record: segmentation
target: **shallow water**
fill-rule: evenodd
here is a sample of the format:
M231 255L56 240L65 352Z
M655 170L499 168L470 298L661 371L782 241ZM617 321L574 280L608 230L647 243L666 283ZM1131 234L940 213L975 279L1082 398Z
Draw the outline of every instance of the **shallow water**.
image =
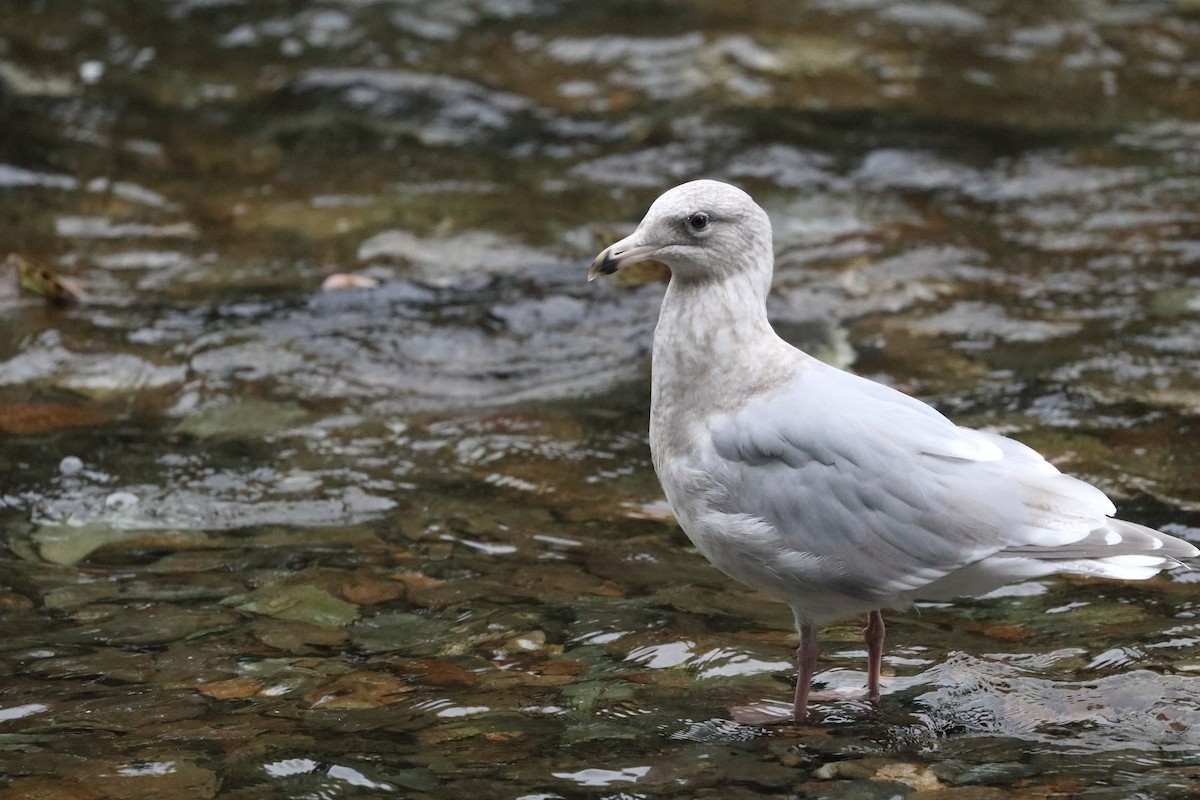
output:
M668 3L598 5L550 0L29 2L6 8L0 36L0 253L16 252L74 282L86 301L61 309L18 291L11 269L0 270L0 793L14 798L699 797L1192 797L1200 771L1200 607L1189 570L1134 584L1058 579L1013 586L992 597L890 615L883 707L875 713L860 699L865 655L855 622L824 630L816 725L768 730L730 723L731 706L790 695L790 614L709 568L666 515L645 446L649 341L663 284L651 270L626 282L583 283L590 256L631 227L662 188L700 174L737 181L773 216L779 264L770 313L787 337L830 360L924 397L958 420L1016 436L1113 495L1123 515L1200 541L1200 103L1200 17L1193 2L1071 4L910 2ZM374 279L378 287L322 292L324 278L343 271Z

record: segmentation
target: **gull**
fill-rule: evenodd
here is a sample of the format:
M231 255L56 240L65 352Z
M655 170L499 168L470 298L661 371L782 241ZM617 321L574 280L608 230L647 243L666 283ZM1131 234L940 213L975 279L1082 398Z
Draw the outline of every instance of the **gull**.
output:
M818 654L817 627L853 615L866 614L867 694L877 704L885 628L881 609L905 609L915 602L984 594L1010 582L1062 572L1129 580L1145 579L1200 552L1189 543L1144 526L1113 518L1115 506L1101 490L1059 471L1031 448L1003 436L958 426L930 406L899 391L827 365L780 339L767 320L766 301L773 275L772 229L766 213L742 189L714 180L697 180L672 188L657 199L633 233L603 250L589 267L588 280L651 258L668 266L671 273L654 336L649 434L654 467L672 511L693 546L725 575L790 605L800 640L791 718L803 723Z

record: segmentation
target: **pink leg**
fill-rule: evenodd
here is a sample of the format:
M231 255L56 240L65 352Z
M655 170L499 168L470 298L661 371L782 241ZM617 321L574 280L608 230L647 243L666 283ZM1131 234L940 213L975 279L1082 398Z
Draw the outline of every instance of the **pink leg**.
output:
M793 714L795 722L801 723L807 719L807 701L816 667L818 652L818 646L815 627L811 624L802 622L798 626L801 641L797 651L797 679L794 698Z
M877 703L880 697L879 683L880 679L882 653L886 630L881 613L877 610L869 613L866 627L862 630L868 653L868 698L873 703Z

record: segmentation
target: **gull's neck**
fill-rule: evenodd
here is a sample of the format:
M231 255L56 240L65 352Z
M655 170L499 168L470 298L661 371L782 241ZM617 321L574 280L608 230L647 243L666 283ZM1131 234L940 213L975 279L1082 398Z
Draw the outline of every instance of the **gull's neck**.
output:
M651 409L651 439L663 439L694 424L705 424L710 417L738 409L748 398L772 390L793 374L797 362L805 356L778 337L768 321L765 304L770 272L764 276L746 272L718 280L683 280L673 276L666 292L654 338Z
M767 319L765 303L766 289L746 275L738 275L719 280L688 281L673 276L665 294L654 339L654 380L661 384L669 378L680 377L689 383L744 362L748 348L761 347L764 342L777 338Z

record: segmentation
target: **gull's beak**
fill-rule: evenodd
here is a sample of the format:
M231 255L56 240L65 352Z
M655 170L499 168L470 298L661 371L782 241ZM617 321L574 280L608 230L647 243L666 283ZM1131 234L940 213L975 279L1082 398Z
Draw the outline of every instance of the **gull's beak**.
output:
M602 275L609 275L628 265L650 259L661 248L657 245L635 244L636 233L611 245L598 254L589 269L587 276L589 282Z

